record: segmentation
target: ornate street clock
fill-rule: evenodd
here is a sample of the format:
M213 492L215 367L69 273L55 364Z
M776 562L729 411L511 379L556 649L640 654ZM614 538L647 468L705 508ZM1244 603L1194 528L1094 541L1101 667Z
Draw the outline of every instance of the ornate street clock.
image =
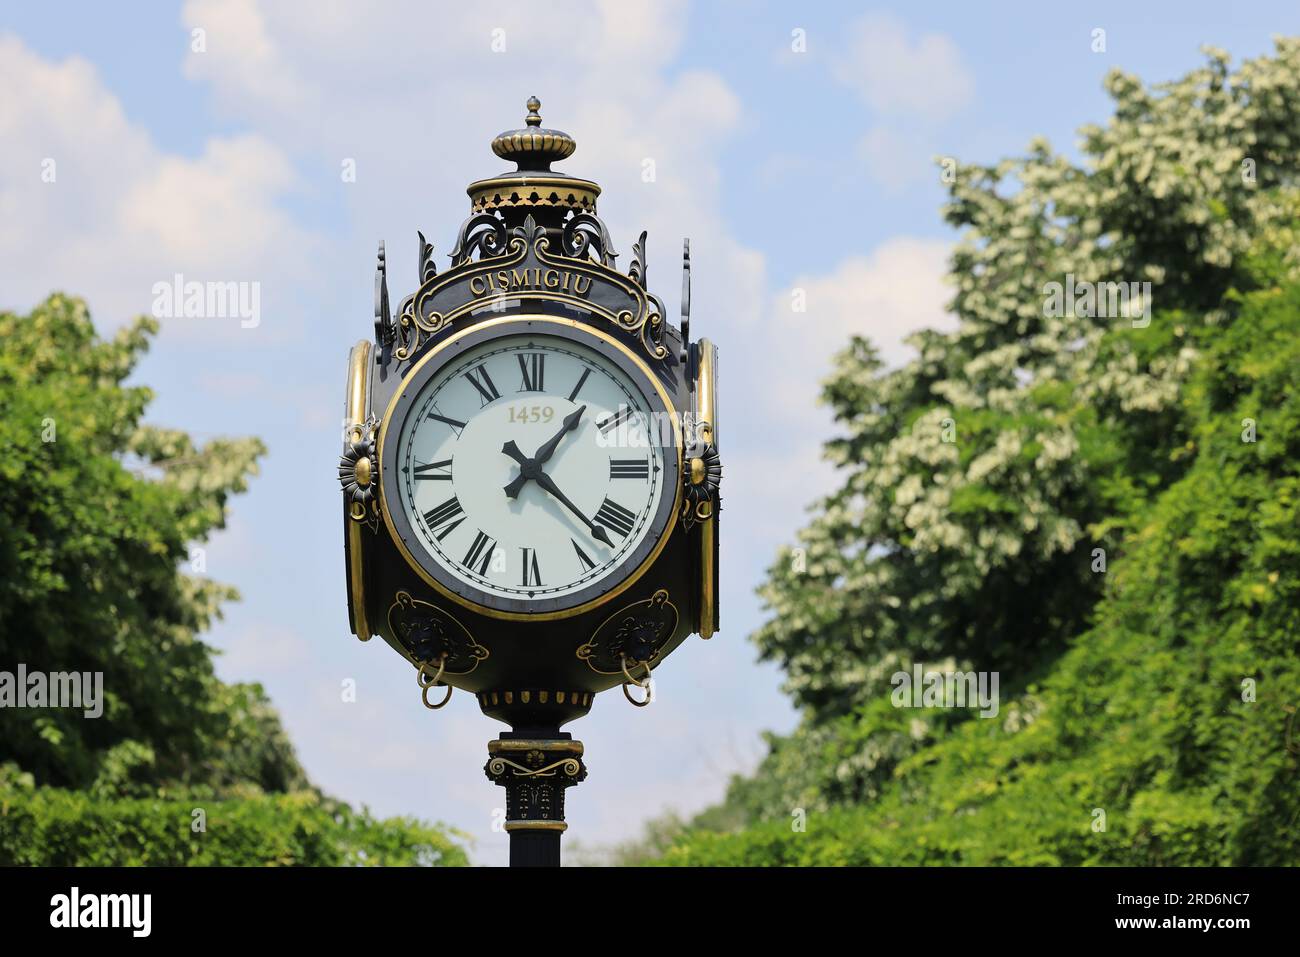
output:
M559 729L590 710L597 693L621 686L629 702L647 704L651 671L692 633L709 638L718 626L719 461L715 428L716 350L708 340L690 341L690 247L684 244L681 323L673 324L648 285L643 232L625 274L596 206L600 186L550 169L577 148L568 134L541 128L538 100L530 99L525 128L500 134L491 147L518 169L470 184L471 214L460 227L447 271L437 272L432 246L419 235L417 290L390 310L383 244L376 277L374 338L353 347L348 370L345 448L339 471L343 491L348 604L352 631L364 641L377 634L413 666L425 705L440 709L456 688L475 694L482 711L512 728L490 743L487 777L506 787L512 863L558 863L564 789L585 778L581 744Z

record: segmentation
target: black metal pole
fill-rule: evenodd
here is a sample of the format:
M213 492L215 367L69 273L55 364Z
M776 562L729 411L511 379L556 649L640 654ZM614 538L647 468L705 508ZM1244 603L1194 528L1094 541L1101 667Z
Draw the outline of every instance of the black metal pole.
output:
M509 863L511 867L559 867L561 863L561 832L557 830L511 830L510 835L510 846Z
M561 866L561 835L567 826L564 820L564 791L585 779L587 772L582 760L583 744L553 727L522 729L504 733L488 744L489 756L485 771L488 778L506 789L506 829L510 836L510 866Z

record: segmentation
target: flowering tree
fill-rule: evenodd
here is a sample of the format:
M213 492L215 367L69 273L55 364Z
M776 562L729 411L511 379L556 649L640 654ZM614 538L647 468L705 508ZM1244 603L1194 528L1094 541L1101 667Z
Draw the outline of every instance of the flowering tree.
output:
M1215 515L1245 515L1295 479L1279 459L1260 471L1258 455L1295 447L1300 427L1275 357L1293 354L1269 297L1294 302L1300 215L1300 40L1277 40L1275 53L1231 69L1226 53L1209 49L1207 64L1176 82L1150 88L1117 71L1106 79L1116 110L1107 126L1082 129L1083 164L1073 163L1039 139L1020 159L957 168L945 216L963 234L950 262L957 330L913 336L916 358L899 368L885 369L871 344L857 337L839 357L823 392L841 429L826 451L843 476L791 548L782 551L761 591L771 615L754 637L764 657L780 663L805 720L791 738L771 738L771 752L755 778L735 781L726 804L701 816L700 825L724 829L770 817L788 823L790 810L879 801L871 827L898 826L906 808L922 808L913 824L952 811L927 791L944 773L920 774L930 764L969 772L972 742L992 737L1005 749L982 757L1014 764L1031 726L1056 729L1034 760L1048 762L1087 752L1086 733L1132 740L1141 708L1116 708L1114 723L1088 721L1067 690L1088 663L1071 656L1087 645L1095 663L1110 654L1140 668L1136 647L1115 647L1121 635L1146 636L1149 654L1171 653L1190 638L1140 616L1169 610L1163 586L1232 630L1256 612L1228 600L1239 564L1222 569L1222 582L1172 561L1179 548L1222 551L1245 562L1268 542L1224 535ZM889 703L891 676L914 665L1000 672L1004 708L997 722L971 720L972 712L897 709ZM1209 486L1209 474L1231 461L1255 475L1252 483L1174 515L1172 502ZM1230 689L1297 640L1254 628ZM1255 712L1259 733L1283 759L1284 713ZM1273 422L1267 446L1242 441L1244 407ZM1168 767L1188 769L1192 744L1166 732L1156 738L1175 750ZM1295 584L1294 557L1292 562L1261 582L1270 595ZM1193 776L1150 800L1207 787L1209 779ZM1121 311L1106 307L1110 283L1132 292ZM979 777L992 792L1007 786L1013 774ZM1167 693L1177 668L1149 675ZM1197 701L1224 707L1222 686ZM1267 386L1253 377L1266 367L1277 373ZM1188 521L1191 546L1172 533ZM1172 712L1151 733L1172 731ZM1156 582L1131 582L1137 567ZM1193 671L1205 664L1172 658ZM1055 679L1060 697L1043 696ZM1105 715L1107 700L1088 702Z

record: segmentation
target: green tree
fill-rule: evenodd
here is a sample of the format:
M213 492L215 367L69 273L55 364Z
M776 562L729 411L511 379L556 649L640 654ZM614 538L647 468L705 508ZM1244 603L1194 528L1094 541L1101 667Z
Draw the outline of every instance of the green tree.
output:
M1186 473L1128 519L1131 526L1106 574L1094 622L1044 674L1007 703L996 721L968 720L900 759L875 800L855 807L844 801L812 815L807 833L792 833L786 817L732 834L719 833L727 820L714 810L666 856L673 863L818 864L964 863L981 864L1293 865L1300 860L1300 727L1295 689L1300 681L1300 286L1293 278L1276 287L1227 298L1240 309L1229 324L1202 338L1203 352L1179 402L1190 428L1182 450L1193 460ZM880 732L877 712L866 710L844 727L840 748ZM1243 440L1244 423L1255 423L1255 441Z
M932 784L920 767L961 767L959 744L998 738L990 722L970 721L968 712L895 710L888 701L891 675L912 666L1001 672L1003 698L1014 701L1000 724L1032 724L1045 706L1040 692L1090 641L1092 657L1133 653L1102 620L1117 607L1118 568L1137 568L1156 514L1222 463L1206 459L1206 429L1224 429L1226 421L1184 401L1192 388L1216 395L1222 413L1252 384L1252 367L1219 352L1247 329L1277 353L1285 343L1264 313L1269 296L1291 301L1296 268L1300 123L1300 39L1278 39L1275 54L1230 68L1227 54L1210 49L1207 64L1178 81L1150 88L1118 71L1106 78L1116 111L1106 127L1084 127L1078 165L1036 140L1021 159L958 168L945 216L964 233L951 261L956 331L915 335L916 358L898 369L884 369L870 343L856 338L840 356L823 393L842 431L826 451L843 472L840 488L822 502L798 541L803 563L782 552L761 592L772 614L755 638L763 656L780 664L805 720L791 736L770 738L771 752L754 778L734 781L726 802L699 818L698 826L724 830L771 818L755 842L787 832L791 807L821 810L867 802L901 809ZM1077 302L1052 310L1050 289L1075 283L1150 283L1150 293L1118 317ZM1090 733L1170 747L1185 766L1201 762L1176 735L1132 740L1136 728L1120 720L1088 725L1081 709L1059 728L1065 753L1086 754L1072 735ZM1226 548L1228 539L1209 518L1227 501L1249 513L1286 485L1277 471L1218 502L1194 502L1206 517L1197 548ZM1273 449L1293 443L1299 427L1279 411L1287 402L1286 384L1273 381L1253 392L1259 415L1273 418ZM1217 577L1190 582L1159 566L1159 551L1145 551L1148 573L1208 604L1220 600ZM892 827L936 826L953 806L929 790L916 816L890 819ZM1242 653L1269 662L1292 630L1252 634ZM1224 627L1241 627L1255 612L1227 605L1218 619ZM1199 813L1186 780L1169 815ZM1282 740L1276 712L1257 726L1277 753ZM979 777L993 791L1007 786L1009 772ZM1168 607L1168 600L1131 609L1134 616ZM1105 549L1110 571L1096 572L1096 549ZM865 846L901 847L882 837ZM1168 731L1174 715L1155 712ZM1051 787L1034 795L1050 805ZM1234 566L1214 573L1230 581Z
M299 793L293 800L264 799L243 809L227 806L228 815L270 833L279 824L288 834L310 817L322 844L338 849L387 829L399 836L404 824L384 825L313 792L274 711L259 684L225 685L214 676L211 648L198 638L236 593L228 587L184 571L192 547L224 524L228 498L244 489L264 448L257 439L219 439L198 448L186 433L143 424L150 390L125 384L158 324L143 317L106 342L97 337L84 302L56 293L26 316L0 312L0 519L0 667L13 674L21 662L29 672L102 672L104 713L94 720L68 708L0 708L0 826L0 861L38 862L42 843L22 844L74 814L118 822L114 827L172 834L173 845L159 844L156 855L172 862L193 841L187 804L181 817L150 822L152 811L138 800L168 798L219 800ZM443 834L411 824L409 837L433 858L454 863L465 855ZM222 846L235 856L225 863L256 863L265 847L252 839L244 844L210 841L191 858L204 863ZM79 845L87 860L112 860L112 849L92 850L93 836ZM151 860L147 845L135 857L123 850L125 863ZM328 853L306 854L304 862L332 862ZM388 860L398 861L397 843L386 837ZM293 852L279 849L268 860L294 859ZM52 860L76 861L51 849Z

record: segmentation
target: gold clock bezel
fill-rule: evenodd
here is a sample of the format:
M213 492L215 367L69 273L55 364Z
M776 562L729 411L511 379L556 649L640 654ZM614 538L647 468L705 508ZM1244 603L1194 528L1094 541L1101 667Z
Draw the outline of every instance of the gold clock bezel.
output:
M388 501L383 501L380 508L389 536L411 569L442 597L485 617L508 621L553 621L578 616L611 601L636 583L654 563L675 531L683 493L681 478L683 458L683 440L680 415L663 384L639 356L616 338L579 320L534 313L522 313L498 317L473 324L440 342L416 362L403 378L409 379L463 337L494 326L527 322L545 323L579 330L613 347L622 353L654 387L663 410L669 414L674 428L677 467L674 479L675 488L672 506L662 535L636 569L609 591L582 604L556 611L516 612L493 608L474 601L448 588L431 575L409 549L393 525ZM377 479L381 493L385 489L382 465L390 426L403 390L399 387L389 402L380 424L377 441Z

